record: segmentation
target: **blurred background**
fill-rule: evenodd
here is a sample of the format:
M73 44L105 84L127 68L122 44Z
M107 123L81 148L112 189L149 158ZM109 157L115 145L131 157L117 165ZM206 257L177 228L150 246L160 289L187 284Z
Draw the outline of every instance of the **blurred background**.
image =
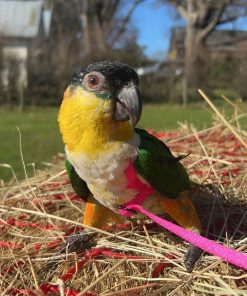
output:
M19 178L23 177L23 162L31 175L36 166L49 165L57 159L63 150L56 119L59 106L64 91L73 74L86 64L105 59L119 60L134 67L140 78L140 88L144 103L144 110L140 126L158 131L172 130L178 128L177 122L192 122L198 129L212 124L212 116L196 90L201 87L217 104L221 104L220 95L222 94L237 102L240 108L247 108L247 94L246 80L247 66L247 0L78 0L0 0L0 165L0 179L6 181L12 177L11 166ZM231 111L226 107L225 114Z

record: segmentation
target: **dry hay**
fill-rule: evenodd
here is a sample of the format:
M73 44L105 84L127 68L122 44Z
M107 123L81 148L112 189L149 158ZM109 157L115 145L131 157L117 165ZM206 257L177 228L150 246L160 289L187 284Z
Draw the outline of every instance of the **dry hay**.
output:
M183 264L183 257L189 244L148 221L142 223L135 221L104 230L91 229L96 235L97 246L80 253L58 255L57 251L67 236L82 230L83 201L74 194L69 183L63 167L64 162L60 161L48 171L38 173L34 178L2 188L0 192L2 197L0 208L1 215L0 222L1 232L0 249L1 253L0 272L0 295L149 295L247 295L247 277L244 271L213 256L204 254L191 274L187 273ZM155 134L164 139L173 152L180 154L191 153L183 162L193 180L205 186L200 195L194 196L194 201L208 236L245 253L247 249L247 191L246 184L247 174L246 165L247 161L246 132L241 129L237 119L246 115L235 108L235 117L227 121L231 128L223 121L217 109L216 114L221 120L212 127L198 132L187 126L182 127L178 132Z

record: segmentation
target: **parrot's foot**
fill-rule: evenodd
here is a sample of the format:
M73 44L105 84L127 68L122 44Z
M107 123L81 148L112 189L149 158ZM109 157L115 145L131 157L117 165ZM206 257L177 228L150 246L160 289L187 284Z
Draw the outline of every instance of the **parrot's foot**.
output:
M85 231L68 237L65 242L62 246L59 252L62 254L66 253L70 253L79 251L83 251L96 245L94 239L93 241L94 233L86 231Z
M53 259L43 267L43 271L47 272L52 273L54 270L58 265L60 261L58 260L60 256L64 254L69 253L80 251L84 251L89 248L95 246L96 243L93 239L94 233L91 233L87 231L80 233L67 237L65 242L60 248L58 252L54 255L54 259Z
M188 249L184 257L184 264L188 272L191 273L193 270L195 265L199 259L203 252L203 250L191 244L190 244Z

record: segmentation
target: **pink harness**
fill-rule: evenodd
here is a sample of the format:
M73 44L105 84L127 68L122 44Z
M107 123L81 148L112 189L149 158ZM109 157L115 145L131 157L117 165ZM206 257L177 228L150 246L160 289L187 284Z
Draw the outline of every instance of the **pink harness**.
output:
M207 252L211 254L219 257L226 261L246 270L247 270L247 255L241 252L235 250L224 245L218 243L186 229L164 219L157 216L145 209L141 206L147 197L151 195L155 191L151 187L144 183L140 181L135 172L134 165L132 164L126 169L125 173L128 178L128 184L127 188L133 189L137 189L142 193L137 194L135 198L129 202L127 202L119 212L121 214L127 216L132 216L131 210L141 213L145 215L152 220L164 228L175 234L183 239Z

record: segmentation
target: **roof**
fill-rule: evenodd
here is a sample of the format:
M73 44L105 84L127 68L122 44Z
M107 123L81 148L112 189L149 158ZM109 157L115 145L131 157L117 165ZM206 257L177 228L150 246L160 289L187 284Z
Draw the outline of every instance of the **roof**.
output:
M38 35L41 17L43 0L29 1L24 1L0 0L0 35L6 37L13 37L32 38Z
M206 45L210 47L222 47L234 45L236 42L247 39L247 31L233 30L214 30L208 37L206 41ZM178 47L184 47L184 42L186 30L185 27L174 27L172 33L172 42Z

